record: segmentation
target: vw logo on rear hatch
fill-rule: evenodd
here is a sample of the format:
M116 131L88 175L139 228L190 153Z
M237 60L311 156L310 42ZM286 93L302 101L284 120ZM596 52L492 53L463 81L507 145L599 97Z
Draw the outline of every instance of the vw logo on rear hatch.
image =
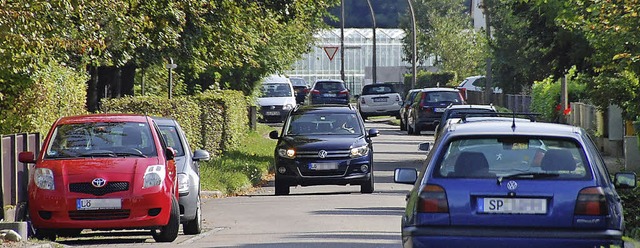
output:
M326 158L327 154L327 151L323 150L320 150L318 153L319 158Z
M512 191L516 189L518 186L516 182L514 181L509 181L507 184L507 189Z
M105 186L107 181L103 178L96 178L94 179L93 179L91 183L94 187L99 188L103 187Z

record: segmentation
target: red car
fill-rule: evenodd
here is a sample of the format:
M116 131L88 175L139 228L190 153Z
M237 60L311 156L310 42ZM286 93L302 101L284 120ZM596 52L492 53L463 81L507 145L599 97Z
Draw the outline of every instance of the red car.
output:
M57 236L73 237L79 235L83 229L149 229L156 242L172 242L177 238L180 221L174 150L166 145L153 119L146 116L122 114L97 114L61 118L54 123L49 133L45 138L41 152L37 155L32 151L19 153L19 161L26 163L35 163L28 186L28 200L29 216L36 231L36 237L55 240Z

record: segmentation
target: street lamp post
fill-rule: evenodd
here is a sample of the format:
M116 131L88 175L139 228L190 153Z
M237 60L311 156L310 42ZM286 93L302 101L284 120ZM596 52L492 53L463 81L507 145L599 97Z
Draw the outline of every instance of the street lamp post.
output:
M169 64L166 64L166 67L169 71L168 90L168 98L171 99L172 97L172 80L173 82L172 74L172 70L178 67L176 63L175 65L172 58L170 58Z
M373 8L372 7L370 0L366 0L369 7L371 13L373 25L372 30L373 28L373 34L372 61L372 83L375 84L377 83L377 70L376 49L376 20Z
M412 63L412 78L411 87L412 89L416 87L417 77L417 61L416 63L417 57L417 34L416 30L417 30L414 10L412 4L412 0L407 0L409 7L411 16L412 24L412 59L411 57Z

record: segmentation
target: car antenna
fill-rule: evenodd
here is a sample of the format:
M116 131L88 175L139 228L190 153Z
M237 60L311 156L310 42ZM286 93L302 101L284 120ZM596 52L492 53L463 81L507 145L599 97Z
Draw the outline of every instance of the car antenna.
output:
M512 127L511 125L512 131L515 131L516 126L515 121L516 115L515 111L511 112L513 113L512 122Z

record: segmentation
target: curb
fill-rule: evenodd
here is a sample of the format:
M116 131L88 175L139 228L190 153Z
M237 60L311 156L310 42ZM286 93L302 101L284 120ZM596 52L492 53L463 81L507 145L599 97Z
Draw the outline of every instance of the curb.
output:
M225 195L220 191L201 191L201 196L205 198L221 198Z

